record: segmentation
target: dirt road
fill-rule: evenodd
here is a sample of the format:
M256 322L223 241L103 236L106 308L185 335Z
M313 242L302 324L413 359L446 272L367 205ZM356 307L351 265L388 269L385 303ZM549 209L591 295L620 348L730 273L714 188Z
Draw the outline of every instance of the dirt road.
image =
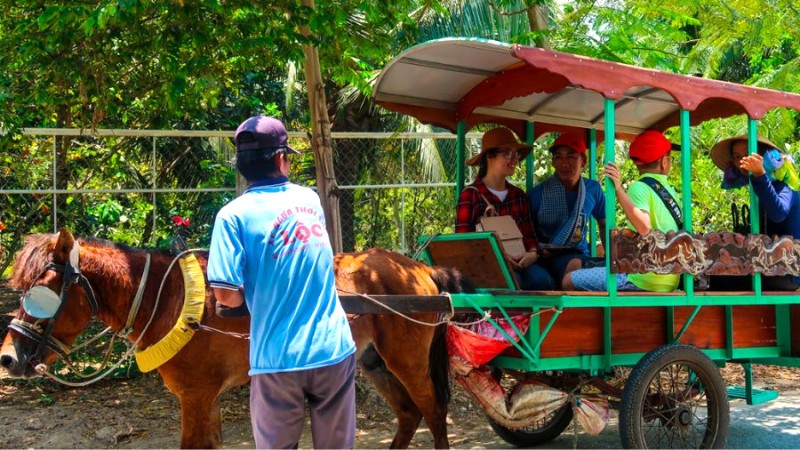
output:
M0 448L174 448L178 446L180 421L178 403L166 390L156 374L148 374L131 380L109 380L84 388L65 388L48 381L22 382L2 379L0 390ZM729 448L796 448L800 442L800 393L797 389L800 370L758 367L757 375L762 374L760 387L778 388L783 393L776 402L750 407L740 400L733 401ZM451 445L456 448L506 448L510 447L492 432L479 408L460 387L455 386L450 416L449 433ZM383 400L363 378L358 384L358 448L387 448L394 432L393 416ZM227 448L251 448L253 444L248 414L247 387L230 391L223 399L223 439ZM615 413L609 425L600 436L589 436L571 428L550 444L548 448L619 448L620 444ZM430 434L423 424L412 443L412 448L429 448L432 444ZM727 380L736 380L738 372L734 365L725 370ZM301 448L312 448L308 433L304 433ZM763 381L763 374L772 374L773 378Z

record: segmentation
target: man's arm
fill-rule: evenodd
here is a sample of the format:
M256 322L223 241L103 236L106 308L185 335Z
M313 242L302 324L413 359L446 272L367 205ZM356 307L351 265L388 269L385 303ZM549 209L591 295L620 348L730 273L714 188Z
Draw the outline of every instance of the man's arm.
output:
M244 297L240 289L235 290L231 289L214 287L213 292L217 302L228 307L234 308L240 306L244 303Z
M597 221L598 228L601 242L604 250L605 249L607 248L605 238L606 240L605 231L605 227L606 223L605 219L602 219Z
M637 232L642 235L648 234L651 230L649 212L636 207L628 194L622 188L618 169L613 163L609 163L606 167L605 174L611 178L614 184L618 202L619 202L628 220Z

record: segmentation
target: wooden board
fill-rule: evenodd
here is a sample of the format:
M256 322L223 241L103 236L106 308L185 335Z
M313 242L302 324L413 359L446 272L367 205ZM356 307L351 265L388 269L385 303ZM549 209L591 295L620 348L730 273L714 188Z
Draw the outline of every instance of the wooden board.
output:
M340 294L339 298L345 312L349 314L392 314L393 312L385 307L388 307L403 314L436 312L439 313L448 313L451 311L450 300L447 296L441 295L374 295L364 296L349 294Z
M506 267L512 275L514 271L509 268L505 260L498 260L489 239L465 239L463 240L432 240L427 245L426 250L434 265L449 267L453 267L469 278L477 287L489 289L517 289L516 280L514 285L509 285L504 276L501 264Z
M558 319L541 346L541 357L563 357L603 353L603 308L566 308ZM612 354L644 353L668 342L667 331L667 307L618 307L611 310ZM773 305L733 306L734 348L767 347L776 345L775 309ZM726 343L725 306L707 306L702 308L680 339L680 343L689 344L706 349L725 349ZM695 307L675 307L674 318L674 331L677 335ZM540 328L544 328L552 316L549 311L540 316ZM800 344L800 334L794 333L792 341ZM796 304L793 314L800 317Z

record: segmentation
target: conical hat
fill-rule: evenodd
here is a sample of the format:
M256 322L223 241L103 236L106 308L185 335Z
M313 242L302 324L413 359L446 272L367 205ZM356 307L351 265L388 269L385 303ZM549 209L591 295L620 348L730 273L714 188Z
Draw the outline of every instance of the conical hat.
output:
M748 141L748 135L742 135L720 141L711 148L710 152L712 160L716 166L723 170L733 165L733 160L731 152L732 146L737 141ZM758 144L757 146L759 153L768 148L774 148L780 150L776 145L767 139L759 136L757 140Z

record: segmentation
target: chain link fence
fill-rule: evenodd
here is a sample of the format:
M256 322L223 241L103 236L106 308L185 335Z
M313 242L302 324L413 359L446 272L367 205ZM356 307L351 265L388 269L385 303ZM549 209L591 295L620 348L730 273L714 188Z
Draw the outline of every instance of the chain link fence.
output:
M76 236L101 238L138 247L166 247L176 232L173 217L190 218L189 245L207 248L216 211L243 189L233 164L233 131L27 129L21 134L0 136L0 273L4 274L27 234L55 232L65 226ZM453 134L443 133L333 133L334 163L339 191L344 249L350 251L380 246L409 254L417 250L419 235L453 231L455 213L456 141ZM290 132L290 143L303 154L293 161L290 179L301 185L315 186L315 167L306 132ZM478 152L480 133L467 135L468 155ZM474 178L475 172L467 171L467 180Z

